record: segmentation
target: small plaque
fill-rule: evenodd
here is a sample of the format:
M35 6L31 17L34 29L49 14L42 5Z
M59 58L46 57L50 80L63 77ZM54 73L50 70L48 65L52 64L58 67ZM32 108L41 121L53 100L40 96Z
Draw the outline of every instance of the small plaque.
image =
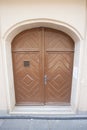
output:
M28 61L24 61L24 67L29 67L30 66L30 62Z

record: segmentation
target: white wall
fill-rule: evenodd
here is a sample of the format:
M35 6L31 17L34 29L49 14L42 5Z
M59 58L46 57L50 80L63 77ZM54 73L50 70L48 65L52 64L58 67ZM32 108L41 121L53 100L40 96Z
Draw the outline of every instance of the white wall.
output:
M83 57L82 70L82 76L81 83L81 87L79 97L79 110L82 111L86 111L87 113L87 14L86 17L86 29L84 43L83 49L84 47L83 52L84 50Z
M0 90L1 88L0 93L0 110L3 114L4 111L7 111L7 105L6 100L7 102L6 97L6 90L5 85L4 74L2 60L3 59L2 52L1 39L1 34L0 36ZM1 26L0 28L0 35L1 33ZM1 24L0 23L0 25L1 25Z
M0 25L1 33L0 41L3 41L3 38L6 33L11 27L20 22L26 20L41 18L45 18L57 20L68 24L78 31L78 32L81 36L83 41L84 41L84 45L82 45L83 49L82 54L83 58L81 66L82 70L81 84L80 86L81 90L79 93L79 95L78 108L81 112L82 110L87 111L87 104L85 101L87 98L87 93L86 95L87 87L87 77L85 72L87 63L85 61L86 59L86 51L85 49L87 48L85 36L86 30L86 0L13 0L15 1L9 0L3 0L1 4L0 3L1 7L0 9L1 13L0 15L1 19ZM3 68L3 64L2 64L4 59L2 54L3 48L1 48L3 43L4 42L1 42L0 47L0 86L0 110L6 110L8 109L7 104L8 104L6 98L7 97L6 92L7 92L4 72ZM85 65L84 64L85 62ZM85 70L84 68L85 67Z
M14 4L13 2L8 2L9 0L6 2L8 3L4 3L2 9L2 17L1 21L2 25L2 34L4 34L7 30L8 29L15 24L24 20L32 19L37 18L49 18L54 19L65 22L68 24L69 24L75 28L80 32L82 36L84 36L85 22L85 0L49 0L41 2L40 0L32 0L26 1L28 0L24 0L17 2L15 0Z

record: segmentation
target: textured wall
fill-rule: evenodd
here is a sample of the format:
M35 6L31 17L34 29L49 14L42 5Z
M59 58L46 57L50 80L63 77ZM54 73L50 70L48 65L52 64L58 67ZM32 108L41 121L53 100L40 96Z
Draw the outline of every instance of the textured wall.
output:
M22 21L31 19L44 18L52 19L60 21L68 24L78 31L82 37L82 38L84 42L83 48L82 55L84 58L81 65L82 65L82 72L81 87L80 85L81 90L79 93L79 98L80 100L78 102L79 110L83 110L86 111L87 109L87 103L85 103L85 101L87 98L86 89L87 91L87 77L85 72L87 63L84 61L86 61L86 47L87 49L86 40L86 36L85 38L86 30L86 0L43 0L45 1L37 0L13 0L15 1L9 0L3 0L1 4L0 5L0 20L1 18L0 27L0 42L1 40L0 49L0 88L0 109L3 110L7 110L7 101L6 96L7 98L6 92L7 92L5 78L3 67L3 57L2 53L3 49L2 45L3 43L3 37L8 30L14 25ZM85 63L85 66L84 64Z

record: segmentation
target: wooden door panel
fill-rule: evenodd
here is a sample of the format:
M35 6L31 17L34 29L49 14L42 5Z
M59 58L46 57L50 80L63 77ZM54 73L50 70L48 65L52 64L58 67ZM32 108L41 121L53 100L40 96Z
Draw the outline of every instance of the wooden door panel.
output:
M58 30L47 28L43 29L45 30L45 51L74 51L74 41L66 34L65 33Z
M71 88L72 78L72 74L73 58L73 53L71 52L63 53L65 52L46 52L46 67L45 72L47 76L47 83L45 89L46 96L45 99L45 103L48 104L57 104L55 105L61 104L63 105L70 102Z
M44 72L43 74L43 69L42 48L42 28L33 28L35 29L26 30L22 32L15 37L12 42L12 46L13 62L14 77L15 93L16 101L16 105L43 105L44 103L44 97L43 88L44 90L43 82L43 78ZM26 64L29 64L29 66L26 66ZM27 62L28 60L29 62L29 63Z
M42 44L41 46L42 38L42 29L40 28L33 28L35 29L26 30L22 32L15 37L12 42L12 51L40 51L41 49Z
M63 53L65 52L47 52L46 55L46 67L45 72L47 76L47 83L45 87L45 89L46 99L45 97L46 104L58 104L56 105L60 104L69 103L70 101L71 90L72 76L73 59L73 53L71 52Z
M72 76L73 63L74 47L74 42L68 35L63 32L53 29L45 28L44 36L45 36L45 69L45 74L47 77L47 83L45 87L45 104L50 105L65 105L70 103L71 90Z
M21 53L16 53L18 52L14 53L13 54L13 60L14 66L13 64L14 70L14 77L15 87L16 99L16 103L19 104L25 105L29 104L33 105L36 104L34 105L38 104L37 105L43 104L44 100L43 102L43 86L42 81L41 83L43 77L41 75L41 57L39 52ZM24 61L30 61L29 66L24 66Z

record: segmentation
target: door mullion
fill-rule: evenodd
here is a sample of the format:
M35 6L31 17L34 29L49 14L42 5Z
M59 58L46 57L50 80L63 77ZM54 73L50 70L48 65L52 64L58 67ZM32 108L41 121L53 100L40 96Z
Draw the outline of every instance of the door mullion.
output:
M47 59L46 54L46 49L45 36L45 27L44 30L44 80L45 78L44 87L44 103L46 106L46 91L47 87L46 89L47 85L47 62L45 61L47 61L46 57Z
M41 42L42 46L42 82L43 94L43 102L45 105L45 91L44 87L45 89L44 82L44 74L45 76L44 70L45 72L44 67L44 57L45 59L44 55L45 51L43 50L45 50L44 45L44 27L42 27L42 44Z

